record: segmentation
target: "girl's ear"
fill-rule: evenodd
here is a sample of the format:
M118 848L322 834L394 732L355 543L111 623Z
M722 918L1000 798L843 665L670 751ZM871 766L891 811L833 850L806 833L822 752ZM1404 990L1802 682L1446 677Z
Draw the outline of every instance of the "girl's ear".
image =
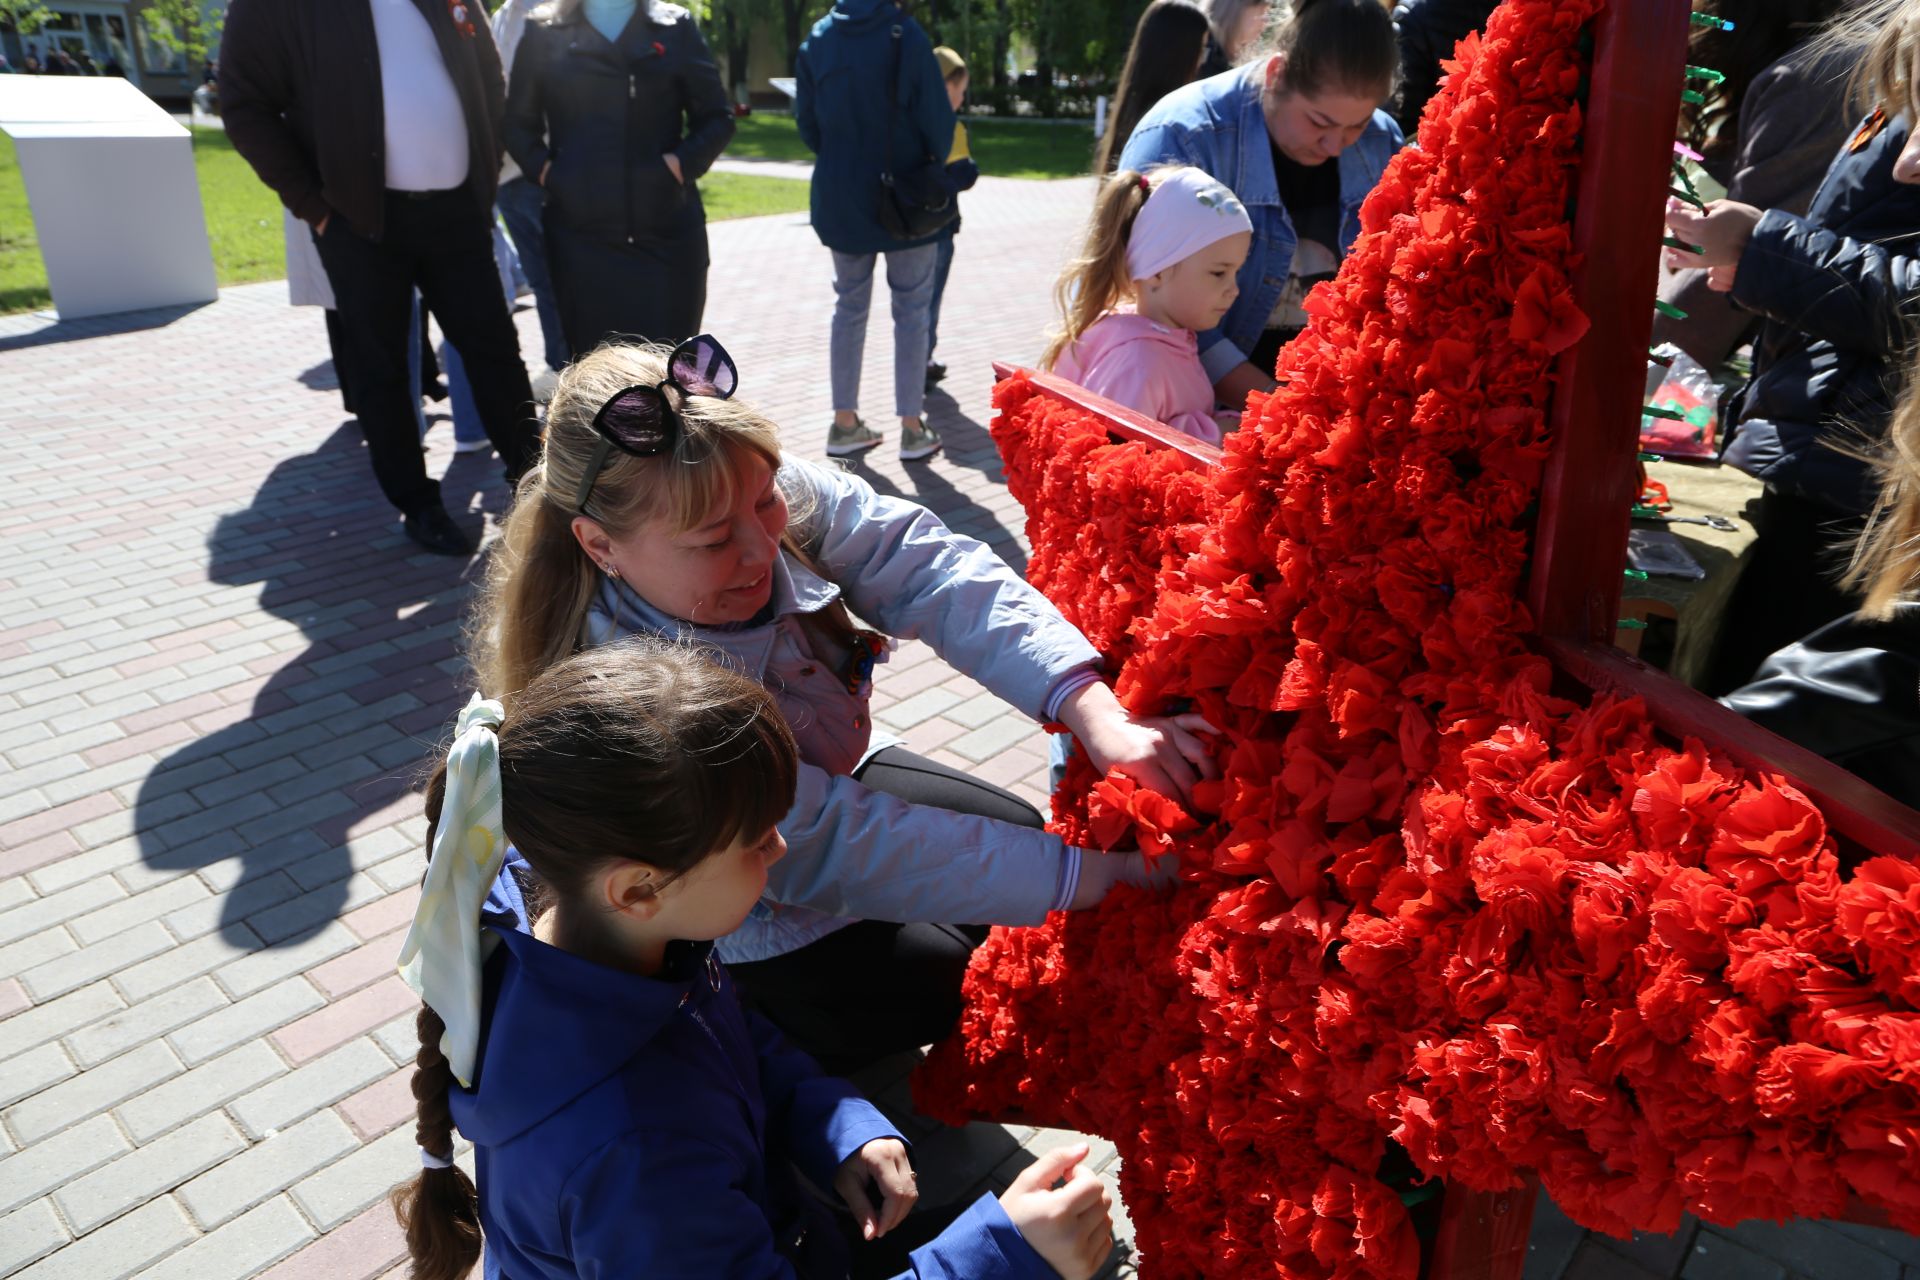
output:
M576 539L589 558L597 564L605 564L612 555L611 539L604 529L595 521L583 515L575 515L571 522L571 529Z
M665 880L665 874L649 864L623 861L612 866L603 875L601 890L606 905L611 911L638 921L650 920L658 911L661 904L658 890Z

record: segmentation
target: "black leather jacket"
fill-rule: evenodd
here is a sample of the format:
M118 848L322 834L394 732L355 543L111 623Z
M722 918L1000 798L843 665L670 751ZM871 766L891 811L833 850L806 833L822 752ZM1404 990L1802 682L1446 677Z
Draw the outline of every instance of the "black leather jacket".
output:
M1847 515L1869 510L1877 487L1868 464L1835 445L1869 445L1883 438L1906 368L1912 322L1920 312L1920 257L1913 256L1920 231L1920 186L1894 182L1890 172L1909 134L1905 119L1895 118L1856 150L1844 143L1803 218L1775 209L1764 213L1739 263L1732 297L1736 304L1764 317L1754 350L1754 377L1740 404L1738 426L1724 459L1774 488Z
M1441 60L1451 58L1458 41L1468 33L1482 29L1498 0L1401 0L1393 12L1401 59L1401 89L1394 113L1408 139L1414 138L1420 114L1439 86Z
M548 160L546 216L589 238L609 243L674 240L701 230L705 219L695 182L722 152L736 130L732 112L713 57L686 10L675 5L641 0L633 20L613 43L588 24L576 3L545 22L529 22L511 68L504 134L507 150L528 177L537 180ZM661 157L670 151L678 156L684 181L677 182Z

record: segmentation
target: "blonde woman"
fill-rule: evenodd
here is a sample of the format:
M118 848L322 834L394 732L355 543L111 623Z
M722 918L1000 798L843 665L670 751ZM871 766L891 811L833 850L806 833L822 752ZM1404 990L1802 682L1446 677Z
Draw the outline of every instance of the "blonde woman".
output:
M925 508L880 494L856 477L783 456L775 424L733 396L737 373L720 345L704 335L674 350L610 344L589 354L564 373L549 410L545 459L523 486L495 559L476 634L482 690L505 697L574 651L635 633L692 637L767 686L795 731L802 762L795 801L780 826L791 853L771 872L767 894L719 950L750 998L793 1038L837 1070L944 1035L959 1011L959 980L978 933L953 926L1036 923L1050 910L1096 904L1114 883L1146 875L1138 856L1082 853L1042 830L1039 814L1010 794L873 737L867 698L894 638L923 640L953 665L1036 719L1064 722L1095 763L1177 796L1213 771L1195 717L1143 721L1126 713L1099 677L1100 654L986 546L948 530Z

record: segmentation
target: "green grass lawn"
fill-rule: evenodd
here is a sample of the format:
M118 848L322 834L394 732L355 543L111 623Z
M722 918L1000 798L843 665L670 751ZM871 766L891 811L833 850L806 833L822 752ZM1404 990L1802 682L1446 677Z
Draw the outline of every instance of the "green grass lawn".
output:
M984 118L966 120L972 151L984 175L1028 179L1048 179L1079 176L1090 172L1094 142L1090 123L1034 124ZM725 153L732 158L808 161L813 157L799 138L792 117L776 115L754 115L738 120L739 129Z
M279 201L257 178L220 128L196 128L191 131L194 157L219 284L226 285L279 278L285 273L282 224ZM46 308L51 302L27 199L12 141L0 134L0 314ZM700 183L710 220L804 211L808 204L808 183L799 180L732 174L710 174Z

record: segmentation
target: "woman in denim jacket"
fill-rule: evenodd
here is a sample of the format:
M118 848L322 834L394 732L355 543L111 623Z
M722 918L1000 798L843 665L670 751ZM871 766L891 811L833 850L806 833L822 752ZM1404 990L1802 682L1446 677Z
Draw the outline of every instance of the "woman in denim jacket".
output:
M1399 126L1379 105L1393 93L1398 59L1392 22L1379 0L1298 0L1271 56L1181 88L1163 99L1142 119L1125 146L1119 168L1142 171L1161 164L1195 165L1228 186L1246 207L1254 227L1253 247L1239 273L1239 297L1218 328L1199 334L1199 354L1221 401L1237 408L1251 390L1271 391L1278 348L1305 326L1300 304L1311 285L1331 276L1359 232L1359 207L1404 139Z

